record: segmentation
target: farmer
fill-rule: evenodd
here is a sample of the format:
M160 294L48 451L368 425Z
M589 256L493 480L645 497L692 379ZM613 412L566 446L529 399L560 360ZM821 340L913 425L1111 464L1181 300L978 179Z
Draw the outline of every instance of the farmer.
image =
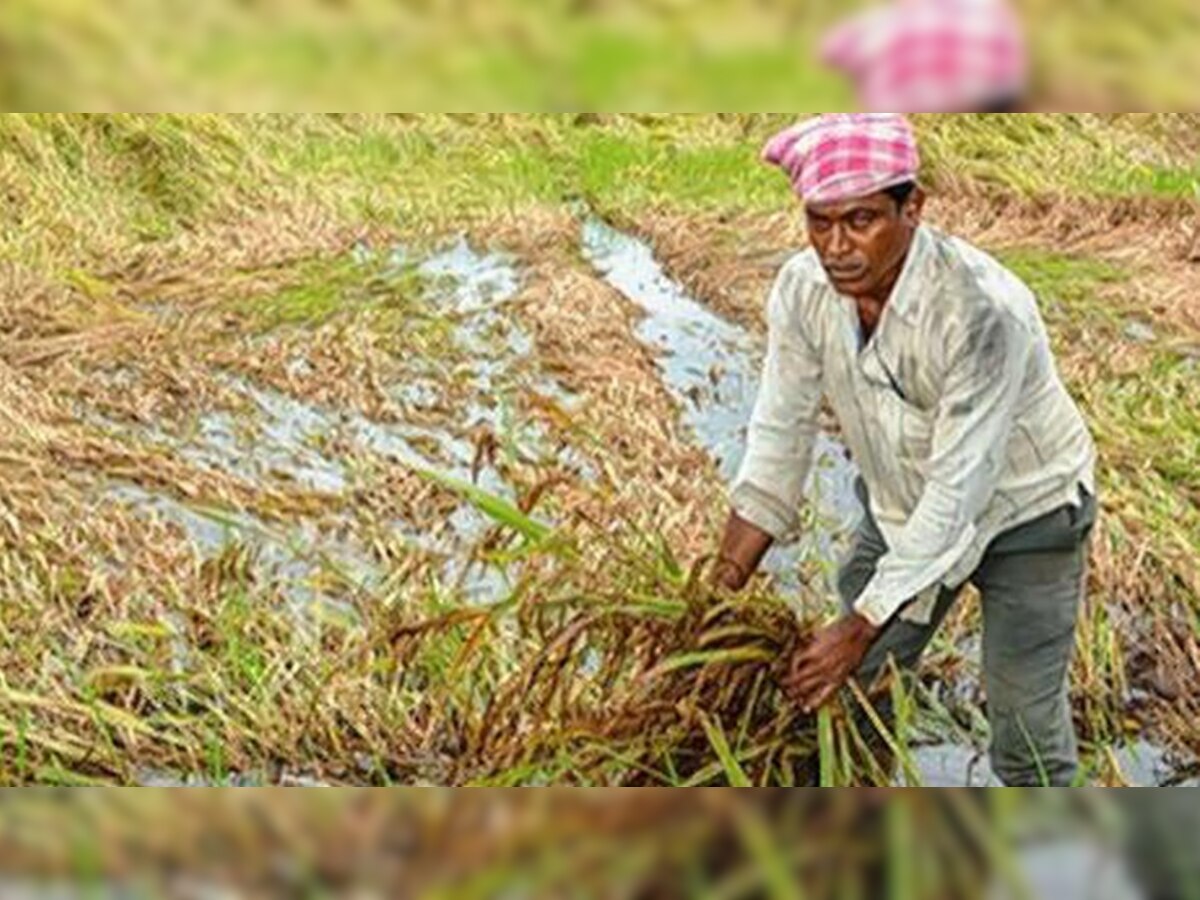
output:
M786 262L769 295L769 343L744 461L731 490L731 513L713 572L714 583L734 591L745 585L772 543L794 537L824 398L840 424L841 436L862 474L856 486L866 512L837 580L845 614L812 637L791 662L787 688L801 708L810 712L830 702L852 676L867 688L892 657L901 668L914 666L967 581L982 591L984 672L993 769L1007 785L1068 784L1076 774L1077 750L1066 686L1078 609L1083 592L1088 537L1095 519L1094 446L1082 417L1059 377L1033 294L1019 279L982 251L923 224L916 140L907 119L895 114L825 114L776 135L763 152L765 160L784 169L803 204L812 247Z

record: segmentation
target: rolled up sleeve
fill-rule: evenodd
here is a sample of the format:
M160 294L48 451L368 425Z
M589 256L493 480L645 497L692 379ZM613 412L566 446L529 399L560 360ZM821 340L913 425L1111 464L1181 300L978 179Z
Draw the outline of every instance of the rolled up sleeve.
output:
M871 623L881 627L911 600L939 584L971 548L978 535L978 522L995 494L1013 426L1034 337L1022 323L1006 311L989 306L969 320L949 323L943 344L946 362L945 389L938 405L934 423L932 452L924 491L911 517L893 539L889 551L880 559L874 576L854 606Z
M812 459L822 387L821 360L805 332L800 306L803 301L804 282L795 266L788 264L776 279L768 301L769 340L756 402L748 430L745 456L729 494L734 511L742 518L783 542L792 538L798 529L800 504Z

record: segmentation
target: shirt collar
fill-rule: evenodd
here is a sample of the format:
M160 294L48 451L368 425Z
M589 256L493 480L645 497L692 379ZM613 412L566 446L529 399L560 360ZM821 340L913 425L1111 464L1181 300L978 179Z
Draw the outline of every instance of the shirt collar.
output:
M932 284L932 264L934 256L934 238L927 225L919 225L916 230L904 265L888 302L888 308L892 314L911 322L916 318L921 300L927 295Z

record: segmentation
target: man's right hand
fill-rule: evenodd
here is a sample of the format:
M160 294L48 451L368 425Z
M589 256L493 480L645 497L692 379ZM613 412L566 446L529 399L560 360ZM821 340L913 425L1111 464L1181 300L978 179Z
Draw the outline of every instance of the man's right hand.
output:
M719 557L712 564L709 581L712 586L733 592L741 590L748 581L750 576L739 564L729 558Z
M718 555L710 570L709 582L714 587L736 592L744 587L756 570L773 542L771 535L732 512L726 524Z

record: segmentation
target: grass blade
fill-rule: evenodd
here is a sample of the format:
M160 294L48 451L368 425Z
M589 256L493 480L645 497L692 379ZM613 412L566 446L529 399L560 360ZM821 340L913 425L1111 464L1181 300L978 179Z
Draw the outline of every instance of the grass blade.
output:
M769 822L757 811L748 809L738 819L739 832L748 856L755 864L761 878L764 895L772 900L803 900L804 894L798 879L794 873L787 853L773 833Z
M553 534L553 528L528 516L506 499L487 492L472 484L442 473L425 469L416 469L418 474L457 493L498 524L511 529L532 542L543 542Z
M831 711L829 707L824 707L818 711L818 734L820 787L838 787L836 772L837 767L836 750L833 731Z
M735 756L719 723L707 716L702 714L700 720L708 739L720 761L730 786L735 787L753 787L752 783Z
M665 661L646 674L645 679L650 680L684 669L711 665L732 664L751 662L770 662L775 656L766 649L754 647L743 647L730 649L694 652L677 655Z

